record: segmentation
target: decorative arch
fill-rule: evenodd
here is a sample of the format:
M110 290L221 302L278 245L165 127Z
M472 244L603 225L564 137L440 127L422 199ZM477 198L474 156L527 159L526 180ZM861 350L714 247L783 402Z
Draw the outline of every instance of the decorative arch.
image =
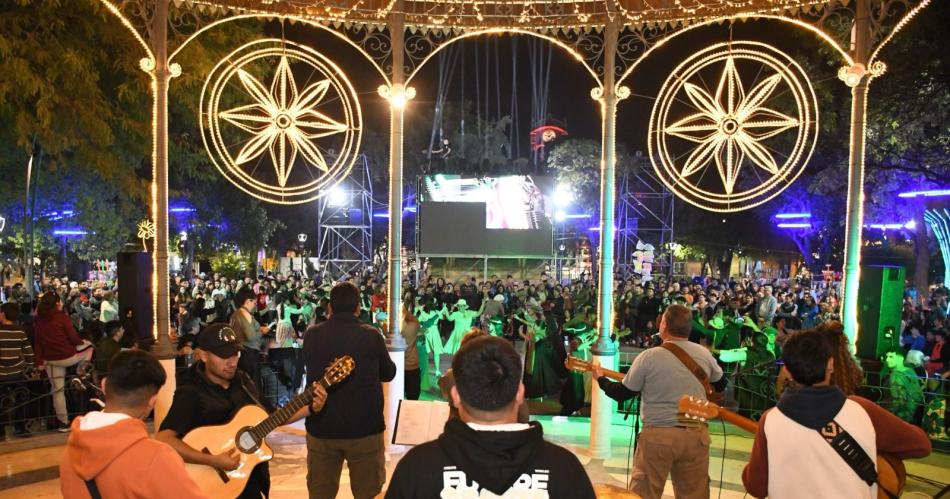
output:
M146 56L140 64L147 67L154 67L156 59L150 46L132 24L122 13L120 9L110 0L99 0L113 16L119 19L122 24L133 36L137 42L145 52Z
M848 67L854 66L854 61L850 54L846 51L830 36L818 28L803 21L770 14L756 14L754 15L738 15L725 18L719 18L696 23L664 38L645 51L642 56L632 63L617 80L617 88L621 86L626 78L639 66L640 62L647 58L653 51L661 47L676 37L695 29L721 23L725 21L744 20L750 18L775 20L792 24L812 32L825 42L840 55Z
M465 39L472 38L483 35L523 35L536 37L547 41L564 50L569 54L586 69L591 76L598 87L603 87L603 83L601 78L588 63L585 59L584 55L563 41L552 36L533 31L520 29L502 29L495 28L473 31L469 31L450 39L439 45L421 60L415 66L406 79L407 86L419 72L422 67L434 56L452 44Z
M389 77L374 59L371 55L366 52L364 48L352 41L339 31L314 21L304 18L292 16L269 16L261 14L240 14L242 15L230 16L222 19L216 20L202 27L194 33L190 35L168 56L169 65L179 53L193 41L205 32L220 25L230 22L248 19L269 19L292 20L321 30L331 34L354 48L369 61L372 66L381 76L387 85L391 85L391 81Z

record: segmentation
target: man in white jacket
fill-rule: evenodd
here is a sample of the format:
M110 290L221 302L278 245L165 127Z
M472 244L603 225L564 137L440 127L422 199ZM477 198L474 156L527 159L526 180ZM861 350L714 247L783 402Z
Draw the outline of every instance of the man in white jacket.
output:
M873 479L874 472L870 470L879 453L886 453L902 459L924 457L932 451L930 441L922 430L903 421L867 399L847 395L830 382L834 366L835 346L817 331L804 331L790 337L783 348L785 366L798 387L786 389L775 408L765 412L760 420L749 462L742 475L744 487L753 497L829 499L850 498L876 499L878 485ZM827 439L836 439L842 429L849 434L870 460L869 465L870 484L835 450Z

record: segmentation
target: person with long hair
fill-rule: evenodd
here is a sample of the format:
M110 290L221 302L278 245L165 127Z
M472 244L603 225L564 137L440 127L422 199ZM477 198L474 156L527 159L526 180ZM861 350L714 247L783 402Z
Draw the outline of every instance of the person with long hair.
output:
M47 292L40 297L34 322L36 366L44 366L50 382L54 408L58 422L57 429L64 432L69 430L68 412L64 392L66 369L91 360L93 353L92 343L83 341L75 329L70 318L63 310L63 302L55 292Z

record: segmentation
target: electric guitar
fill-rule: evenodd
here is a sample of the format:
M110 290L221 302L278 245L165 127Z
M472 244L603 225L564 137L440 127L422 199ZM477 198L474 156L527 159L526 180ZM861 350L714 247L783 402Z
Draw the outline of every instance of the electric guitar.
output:
M226 472L208 465L186 464L187 471L201 490L211 498L237 497L243 490L254 467L260 463L272 459L274 454L265 440L266 436L284 423L300 409L310 405L313 400L313 392L309 387L282 408L269 415L258 405L248 405L240 408L230 422L222 425L195 428L183 438L184 443L206 454L219 454L236 448L240 453L240 462L236 468ZM355 367L353 358L347 355L334 360L325 370L320 384L327 388L342 381L349 376Z
M709 401L686 395L681 398L678 403L678 412L688 419L703 421L719 418L751 433L755 433L758 428L758 423L728 410L724 409ZM878 499L891 499L899 496L906 483L906 471L902 460L889 454L877 453L877 469Z

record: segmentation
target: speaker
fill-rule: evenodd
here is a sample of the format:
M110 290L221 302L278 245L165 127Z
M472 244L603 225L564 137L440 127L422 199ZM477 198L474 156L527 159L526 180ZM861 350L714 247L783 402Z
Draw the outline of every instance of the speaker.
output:
M133 311L133 320L136 329L134 333L137 340L144 340L148 344L151 340L153 317L152 274L153 267L151 253L145 252L119 252L117 258L118 298L120 317L124 319L126 312L130 307ZM132 333L126 330L127 335Z
M898 266L862 266L859 285L858 300L858 312L859 332L856 341L857 357L867 359L878 359L890 348L899 346L899 339L905 278L905 268Z

